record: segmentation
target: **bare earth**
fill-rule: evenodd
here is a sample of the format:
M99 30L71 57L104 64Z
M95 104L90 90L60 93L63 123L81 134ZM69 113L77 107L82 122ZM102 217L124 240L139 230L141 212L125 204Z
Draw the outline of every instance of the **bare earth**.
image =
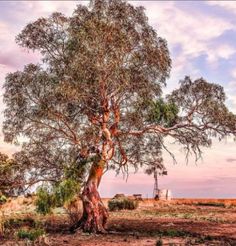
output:
M54 215L43 217L35 214L33 203L22 198L22 202L14 201L2 207L1 211L5 219L12 216L17 217L31 216L36 220L45 221L47 235L33 244L28 242L16 239L14 232L6 237L1 239L0 245L12 246L23 245L50 245L61 246L59 245L72 246L78 245L87 246L108 246L112 245L117 246L126 246L173 245L236 245L236 200L223 200L209 199L205 200L199 199L178 199L168 202L161 202L146 199L140 203L138 210L128 211L110 212L110 217L108 223L108 234L96 235L86 234L79 231L73 234L69 233L69 221L67 216L61 208L54 211ZM107 199L104 199L104 203L107 204Z

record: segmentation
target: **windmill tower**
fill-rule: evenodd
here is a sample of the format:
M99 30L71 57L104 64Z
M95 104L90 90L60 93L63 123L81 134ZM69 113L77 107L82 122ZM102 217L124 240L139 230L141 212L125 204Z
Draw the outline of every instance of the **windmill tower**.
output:
M155 167L154 172L154 183L153 196L154 198L158 198L157 197L159 193L159 188L158 179L158 175L163 175L161 176L166 175L167 175L167 171L166 169L162 169L161 172L158 172L158 168Z
M154 173L154 184L153 195L154 199L158 193L159 188L158 187L158 175L157 168L155 168Z

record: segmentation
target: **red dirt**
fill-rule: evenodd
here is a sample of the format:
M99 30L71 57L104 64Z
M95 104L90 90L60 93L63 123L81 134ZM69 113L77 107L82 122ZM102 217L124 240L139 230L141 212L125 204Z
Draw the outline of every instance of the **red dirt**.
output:
M146 200L142 202L137 210L133 211L111 212L108 222L108 230L110 233L102 235L93 235L85 234L79 231L74 234L70 234L67 229L69 227L66 215L61 213L47 218L47 232L46 241L51 243L45 244L37 242L33 245L70 246L108 246L112 245L117 246L147 246L156 245L157 240L161 240L164 245L220 245L224 246L236 245L236 207L232 205L236 204L236 200L214 200L215 203L224 203L227 207L220 207L216 205L211 206L212 200L206 200L186 199L184 200L176 200L169 202L158 202L151 200ZM0 245L11 246L22 245L26 245L25 242L11 239L3 241ZM199 202L209 204L205 206L198 205Z

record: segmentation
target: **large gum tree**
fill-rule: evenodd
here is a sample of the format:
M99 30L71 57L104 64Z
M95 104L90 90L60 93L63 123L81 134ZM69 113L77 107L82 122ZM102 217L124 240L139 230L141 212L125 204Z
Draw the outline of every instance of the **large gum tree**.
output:
M79 5L75 10L72 17L66 17L60 13L53 13L49 18L41 18L27 25L16 38L19 45L28 49L41 52L42 58L41 63L26 65L23 70L8 74L6 78L4 100L6 105L3 129L6 141L11 142L17 141L18 137L24 136L25 143L22 148L30 150L30 146L45 145L55 157L56 152L77 153L76 160L86 166L88 172L87 179L82 192L83 214L75 227L81 227L84 231L95 232L104 232L108 213L102 202L98 191L98 187L105 170L110 167L127 171L130 166L134 167L158 164L162 169L161 156L161 148L171 153L171 149L165 145L164 138L168 136L173 138L186 149L187 153L194 152L197 158L201 153L201 146L210 147L212 137L222 138L235 133L235 127L236 117L225 106L225 95L221 86L210 83L201 78L193 82L188 76L180 82L180 87L164 99L162 97L162 89L171 70L171 61L166 41L157 34L156 30L149 25L143 7L135 7L123 0L92 0L88 7ZM55 168L57 163L46 164L43 160L43 152L37 151L40 162L35 161L36 169L40 171L40 166L44 165L43 172L50 172L50 167Z

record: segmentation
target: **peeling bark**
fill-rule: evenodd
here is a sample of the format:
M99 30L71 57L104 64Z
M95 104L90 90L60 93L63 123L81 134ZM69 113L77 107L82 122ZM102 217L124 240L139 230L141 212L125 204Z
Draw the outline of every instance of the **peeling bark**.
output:
M96 162L92 165L88 179L83 191L82 195L83 209L83 213L81 218L78 222L73 228L72 230L79 228L86 232L95 233L105 233L105 227L108 217L108 212L102 201L97 189L100 183L103 172L104 167L106 163L102 159L101 161Z

